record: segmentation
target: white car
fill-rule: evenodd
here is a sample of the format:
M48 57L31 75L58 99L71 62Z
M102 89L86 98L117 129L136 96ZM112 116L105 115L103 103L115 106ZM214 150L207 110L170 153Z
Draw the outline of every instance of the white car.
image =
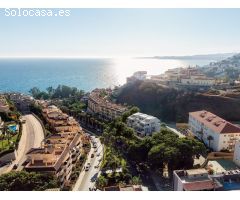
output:
M88 171L90 167L91 166L86 165L88 166L85 166L85 171Z

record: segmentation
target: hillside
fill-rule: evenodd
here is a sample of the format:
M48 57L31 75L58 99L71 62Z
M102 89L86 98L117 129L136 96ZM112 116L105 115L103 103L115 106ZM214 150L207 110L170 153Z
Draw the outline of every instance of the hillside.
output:
M237 54L233 56L218 62L213 62L208 65L201 68L202 71L209 76L219 78L235 79L239 79L240 71L240 54Z
M139 107L142 112L153 115L159 118L164 121L181 122L187 122L188 118L188 112L200 110L204 109L212 112L228 120L233 121L240 121L240 102L239 98L235 97L227 97L215 95L194 93L179 91L175 89L171 88L163 87L153 82L149 81L140 81L130 85L124 85L118 92L115 96L117 102L122 103L126 103L129 105L135 105Z

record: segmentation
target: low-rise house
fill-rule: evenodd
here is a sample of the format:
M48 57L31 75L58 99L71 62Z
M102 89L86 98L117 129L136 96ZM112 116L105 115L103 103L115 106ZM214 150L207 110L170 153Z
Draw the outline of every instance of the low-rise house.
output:
M189 119L188 123L190 131L198 138L204 142L204 143L215 151L227 150L232 151L234 150L235 142L240 139L240 127L229 122L210 112L203 110L202 111L190 112L189 115Z
M160 120L157 118L156 117L141 113L140 114L139 112L132 115L127 118L127 125L132 128L136 130L135 131L143 136L148 136L152 135L153 132L158 132L160 129Z
M106 95L106 93L107 91L99 89L95 89L90 93L88 101L88 106L87 111L90 113L94 114L103 119L110 120L112 120L116 118L116 117L120 117L127 109L126 107L119 104L114 103L109 100L108 99L108 95Z
M173 179L174 187L174 191L205 191L222 190L223 188L223 186L217 181L216 181L210 177L206 169L202 168L201 169L181 170L175 170L173 173Z

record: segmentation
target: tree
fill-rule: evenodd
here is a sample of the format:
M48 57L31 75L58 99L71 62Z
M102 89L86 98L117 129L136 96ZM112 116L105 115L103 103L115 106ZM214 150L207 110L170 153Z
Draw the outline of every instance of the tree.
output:
M40 93L40 89L36 87L32 87L34 88L30 89L30 91L29 91L32 95L34 98Z
M108 180L102 175L100 175L97 180L97 185L102 188L107 186L108 184Z
M32 172L29 173L25 171L18 172L14 171L16 172L11 172L4 174L0 176L0 190L3 191L43 191L49 188L54 188L59 187L56 179L54 176L47 174L43 174Z
M131 183L134 185L140 185L142 182L140 177L138 176L133 176L131 180Z

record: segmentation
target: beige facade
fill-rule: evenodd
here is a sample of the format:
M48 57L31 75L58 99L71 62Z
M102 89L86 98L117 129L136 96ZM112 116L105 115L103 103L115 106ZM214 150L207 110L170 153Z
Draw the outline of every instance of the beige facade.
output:
M50 173L56 176L60 182L62 187L68 183L74 166L75 166L77 160L80 158L82 150L82 142L83 132L81 128L74 118L70 117L54 106L49 106L43 109L43 115L48 123L52 126L56 133L53 134L43 140L40 148L34 148L30 150L27 154L28 159L27 160L28 162L24 169L27 171L33 171L46 173Z
M101 117L105 119L111 120L122 115L127 109L126 107L122 106L123 105L116 104L110 101L105 97L104 98L101 94L102 90L101 90L95 89L97 90L92 91L89 97L88 102L88 112L92 113L97 114Z

